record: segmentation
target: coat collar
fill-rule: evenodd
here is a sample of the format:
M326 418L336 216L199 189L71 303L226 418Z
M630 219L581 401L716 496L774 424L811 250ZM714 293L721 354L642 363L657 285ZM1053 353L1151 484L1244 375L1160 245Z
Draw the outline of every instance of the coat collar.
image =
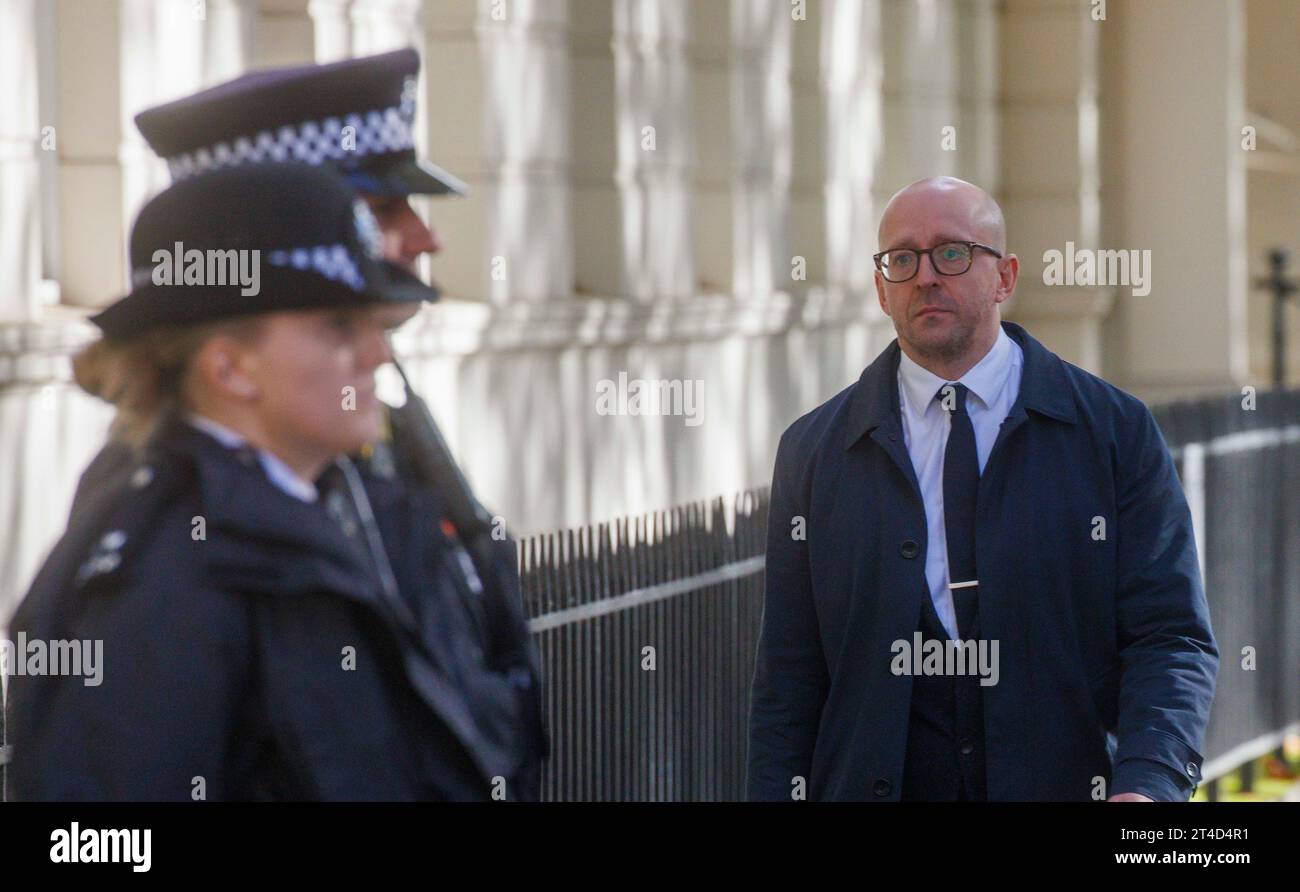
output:
M1024 357L1020 391L1009 413L1009 418L1030 410L1068 424L1077 424L1077 413L1073 393L1063 361L1034 338L1021 326L1013 322L1001 321L1002 330L1021 347ZM849 449L861 438L879 427L895 433L901 427L897 375L901 351L896 337L863 372L850 397L849 418L844 448Z
M375 601L370 573L339 527L320 504L304 502L281 490L268 479L251 448L229 449L211 436L177 419L159 439L160 448L191 464L208 533L207 564L218 575L259 588L267 587L282 591L325 587L368 603ZM214 531L226 532L230 537L212 537Z
M320 494L313 484L301 478L282 460L269 451L262 449L253 449L269 481L281 490L302 502L316 502ZM252 448L242 435L207 417L192 413L187 418L188 423L207 434L230 450L240 450L246 447Z

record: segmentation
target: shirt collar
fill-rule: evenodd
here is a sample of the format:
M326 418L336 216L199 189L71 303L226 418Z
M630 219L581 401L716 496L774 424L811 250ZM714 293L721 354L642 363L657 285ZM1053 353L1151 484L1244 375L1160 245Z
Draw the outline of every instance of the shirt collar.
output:
M1012 347L1011 340L1000 325L998 335L993 346L981 359L957 381L963 384L981 401L985 408L990 406L1005 385L1011 369ZM917 363L900 350L899 375L901 384L909 404L923 414L938 391L947 381Z
M301 478L281 460L268 451L255 448L253 450L270 482L283 492L303 502L315 502L318 498L317 488L311 483ZM212 437L228 449L238 449L248 445L246 439L236 432L206 417L192 413L188 418L190 424Z

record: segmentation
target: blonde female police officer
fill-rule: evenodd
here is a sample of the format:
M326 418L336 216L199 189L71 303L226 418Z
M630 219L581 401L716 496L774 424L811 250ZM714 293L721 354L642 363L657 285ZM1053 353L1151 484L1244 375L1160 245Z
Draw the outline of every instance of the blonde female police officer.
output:
M347 456L378 436L382 412L374 394L374 370L388 359L388 308L431 298L431 290L382 256L381 233L366 204L343 179L323 168L292 164L250 164L203 173L174 185L145 205L132 232L133 291L93 319L104 336L76 360L78 382L118 406L118 435L141 445L135 469L91 493L41 570L10 626L29 641L102 640L103 663L98 685L74 676L27 674L11 678L12 791L19 799L527 799L536 777L532 691L486 653L477 627L485 619L437 526L438 505L431 494L359 473ZM235 257L259 270L255 287L209 281L214 266L169 280L155 265L179 244L197 257ZM521 615L510 618L517 638L527 636Z

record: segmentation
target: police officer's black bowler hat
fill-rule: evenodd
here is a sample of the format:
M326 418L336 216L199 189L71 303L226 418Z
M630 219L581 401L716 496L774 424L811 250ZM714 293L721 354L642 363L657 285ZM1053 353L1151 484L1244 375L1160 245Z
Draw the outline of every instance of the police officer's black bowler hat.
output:
M298 309L349 307L371 303L435 301L439 293L402 268L382 259L382 235L366 203L339 174L327 168L285 163L244 165L207 172L175 184L145 204L131 232L132 292L91 319L109 339L124 340L162 324L190 324L240 315ZM242 262L248 272L256 262L259 282L255 294L232 272L231 262ZM201 274L192 262L203 259ZM184 270L195 273L186 285ZM168 263L179 255L182 264Z
M295 161L336 166L362 192L377 195L405 195L415 193L464 195L468 190L463 182L437 166L416 157L413 128L420 57L410 48L322 65L306 65L256 71L176 101L146 110L136 116L137 126L153 150L167 161L173 180L178 181L214 168L267 161Z

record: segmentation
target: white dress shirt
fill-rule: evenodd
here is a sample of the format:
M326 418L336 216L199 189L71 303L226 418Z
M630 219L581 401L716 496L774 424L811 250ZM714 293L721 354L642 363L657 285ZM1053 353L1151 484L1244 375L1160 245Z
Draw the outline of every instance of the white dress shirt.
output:
M280 459L267 451L253 448L263 469L272 484L285 493L303 502L317 502L318 492L314 484L301 478ZM236 432L206 417L191 413L187 420L191 425L212 437L228 449L238 449L246 445L246 439Z
M905 443L921 490L927 522L928 544L926 552L925 573L933 605L950 636L956 638L957 626L949 582L946 532L943 508L943 464L950 424L950 415L934 397L945 383L963 383L969 391L966 403L974 431L979 467L982 474L1001 427L1019 392L1023 363L1023 351L999 325L998 337L988 353L956 382L947 382L901 353L898 373L901 417Z

